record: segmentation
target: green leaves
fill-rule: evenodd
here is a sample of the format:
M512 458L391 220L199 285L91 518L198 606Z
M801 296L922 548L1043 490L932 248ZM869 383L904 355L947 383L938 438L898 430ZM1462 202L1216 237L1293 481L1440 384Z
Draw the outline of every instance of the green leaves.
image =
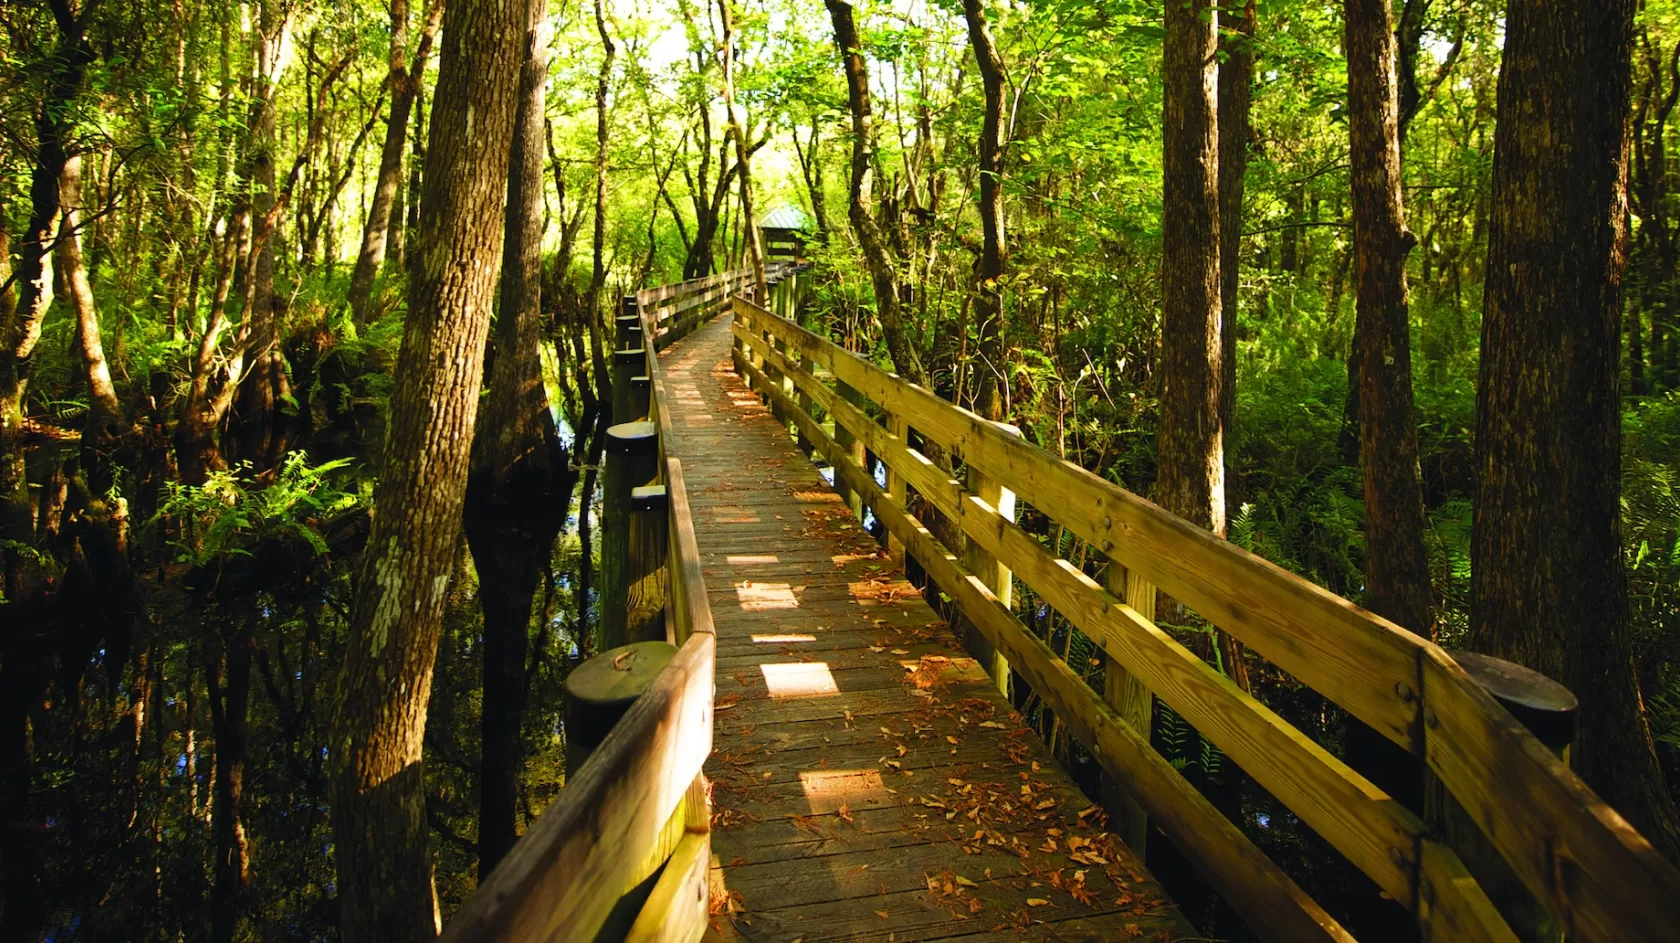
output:
M168 481L164 500L150 526L174 526L169 543L175 549L177 561L201 567L229 557L250 555L250 547L265 538L286 533L302 539L319 555L329 549L318 528L325 518L352 508L361 500L357 494L340 490L333 484L334 473L350 465L348 458L311 466L304 452L289 452L274 482L262 487L249 478L249 463L212 473L199 487Z

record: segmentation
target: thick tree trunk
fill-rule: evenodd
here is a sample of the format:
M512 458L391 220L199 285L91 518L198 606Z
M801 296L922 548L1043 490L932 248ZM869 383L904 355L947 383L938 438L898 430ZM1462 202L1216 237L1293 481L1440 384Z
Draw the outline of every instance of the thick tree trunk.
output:
M1220 424L1220 384L1223 373L1222 348L1216 84L1216 29L1208 0L1167 4L1163 70L1165 84L1162 300L1162 377L1156 501L1164 508L1220 535L1225 533L1223 439Z
M374 499L376 518L359 570L353 613L338 681L338 705L331 736L333 820L344 941L351 943L427 939L438 929L423 775L423 735L450 565L458 542L496 268L502 241L501 219L527 22L525 6L463 0L447 10L404 336L395 375L384 464Z
M349 290L349 303L354 323L360 326L367 324L373 285L383 265L393 230L393 210L400 217L400 192L405 183L404 152L410 115L421 83L426 59L443 11L443 0L433 0L414 56L412 73L407 59L409 0L391 0L391 39L388 80L391 92L391 102L375 188Z
M540 355L543 198L544 86L547 74L546 39L541 28L547 0L530 1L518 116L510 155L501 287L488 394L474 440L466 497L465 529L480 584L478 596L483 609L483 666L478 847L480 881L484 880L517 840L517 797L521 766L526 662L533 598L568 509L572 482L567 456L560 445L543 381Z
M1476 434L1478 484L1473 528L1471 645L1473 649L1513 660L1560 680L1580 697L1582 727L1573 762L1588 783L1672 860L1680 854L1680 832L1643 713L1632 642L1620 525L1620 410L1618 366L1624 253L1629 70L1634 0L1578 5L1512 0L1500 76Z
M848 216L871 274L877 312L891 358L899 374L912 382L925 385L925 372L904 320L899 297L899 282L893 259L889 254L886 237L869 206L874 168L873 123L869 81L852 5L844 0L823 0L831 16L836 47L846 74L852 138Z
M1418 634L1431 634L1431 583L1423 534L1425 521L1418 442L1413 405L1405 260L1416 240L1407 229L1403 205L1393 23L1388 0L1347 0L1345 17L1348 75L1357 316L1353 355L1358 361L1358 409L1365 518L1365 606Z
M964 0L963 6L971 47L979 67L984 94L983 121L977 148L979 160L979 207L982 224L982 238L973 308L978 328L980 357L975 412L995 422L1004 418L1006 385L1000 379L1005 376L1003 314L1000 281L1003 275L1006 238L1002 200L1001 175L1004 143L1003 120L1004 79L1002 59L992 38L981 0Z

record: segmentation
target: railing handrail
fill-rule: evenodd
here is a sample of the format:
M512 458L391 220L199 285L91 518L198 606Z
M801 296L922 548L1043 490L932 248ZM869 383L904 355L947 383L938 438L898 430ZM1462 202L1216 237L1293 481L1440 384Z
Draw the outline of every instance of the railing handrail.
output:
M1256 926L1299 939L1302 920L1328 939L1342 933L1273 869L1256 872L1238 854L1208 843L1246 840L1209 822L1183 779L1161 780L1158 759L1113 709L1021 624L984 584L901 507L903 484L883 490L791 395L819 404L897 477L950 517L965 536L1010 569L1397 899L1450 939L1515 939L1462 862L1418 818L1175 642L1148 617L1057 556L910 446L907 428L950 450L1126 569L1151 598L1156 586L1418 757L1461 802L1514 872L1568 933L1604 940L1660 939L1680 923L1680 873L1434 644L1235 546L751 302L736 298L736 335L752 355L736 361L857 492L868 495L876 515L1104 764L1135 779L1140 800ZM888 413L887 429L816 377L817 366ZM1286 898L1301 906L1294 918L1277 905Z

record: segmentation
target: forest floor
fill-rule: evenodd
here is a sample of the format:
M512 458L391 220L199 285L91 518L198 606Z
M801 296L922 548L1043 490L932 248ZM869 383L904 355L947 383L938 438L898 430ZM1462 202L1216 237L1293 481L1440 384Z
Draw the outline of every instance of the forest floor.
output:
M684 463L717 631L718 669L714 751L705 770L714 784L712 926L708 939L817 943L821 941L1171 940L1197 937L1132 851L1104 829L1104 814L1073 783L933 610L868 534L729 364L729 317L703 327L667 354L676 435L673 451Z

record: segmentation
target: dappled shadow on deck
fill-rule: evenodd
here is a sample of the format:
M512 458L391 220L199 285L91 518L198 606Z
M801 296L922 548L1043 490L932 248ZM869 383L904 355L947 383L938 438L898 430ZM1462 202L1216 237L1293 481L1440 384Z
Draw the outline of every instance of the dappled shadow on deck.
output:
M1076 788L935 613L908 583L730 366L728 317L701 328L667 354L674 435L669 449L683 461L717 629L718 665L714 751L706 770L714 785L713 939L814 942L845 940L1169 940L1191 937L1190 929L1132 853L1103 828L1103 814Z

